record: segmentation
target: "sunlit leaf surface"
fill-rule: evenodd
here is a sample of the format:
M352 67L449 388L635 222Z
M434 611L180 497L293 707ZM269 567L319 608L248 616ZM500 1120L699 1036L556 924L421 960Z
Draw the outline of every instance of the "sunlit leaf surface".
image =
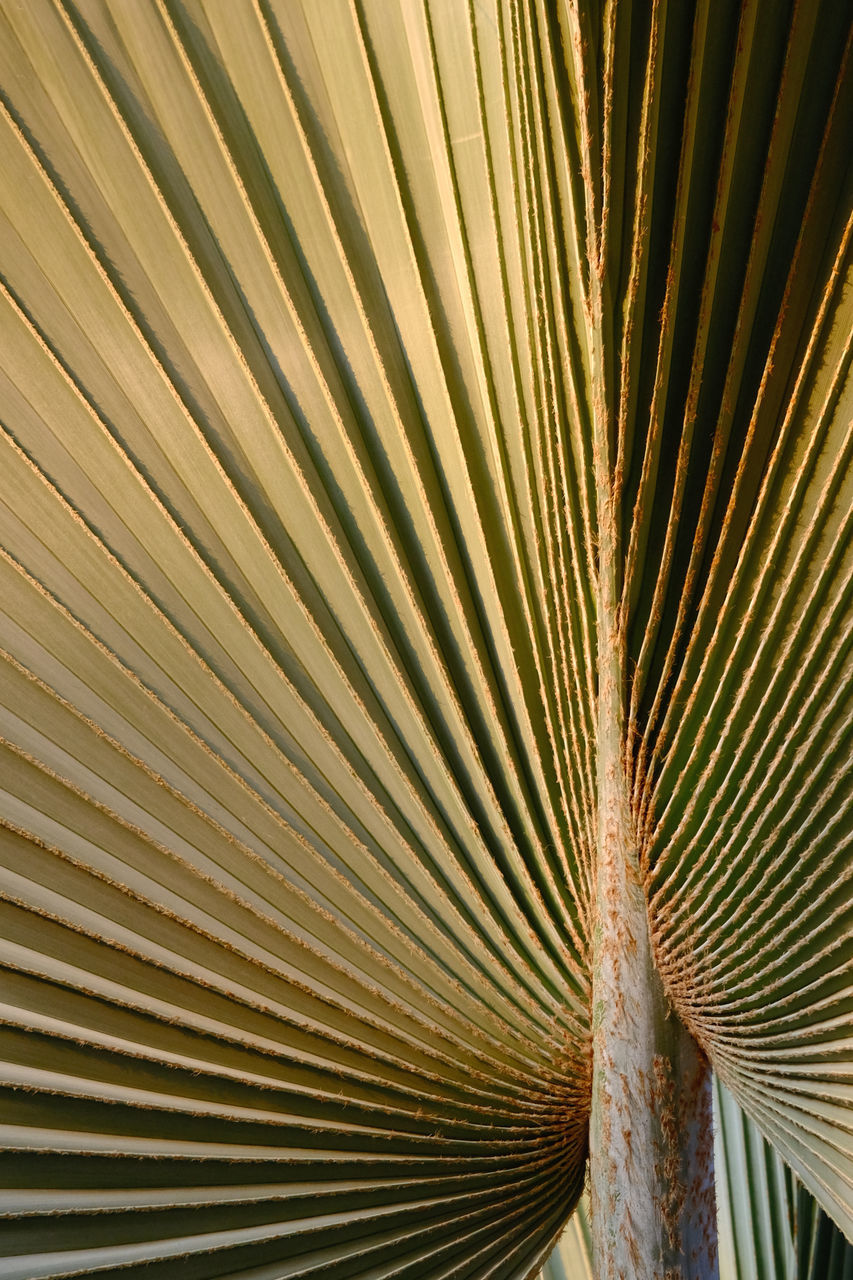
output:
M567 0L139 0L3 0L0 4L0 477L2 1144L5 1280L112 1272L151 1277L525 1277L538 1271L582 1190L589 1104L590 902L596 834L596 586L600 505L613 500L620 523L621 636L628 670L626 760L657 959L671 1000L740 1104L835 1222L853 1236L850 913L853 432L849 19L841 3L572 4Z

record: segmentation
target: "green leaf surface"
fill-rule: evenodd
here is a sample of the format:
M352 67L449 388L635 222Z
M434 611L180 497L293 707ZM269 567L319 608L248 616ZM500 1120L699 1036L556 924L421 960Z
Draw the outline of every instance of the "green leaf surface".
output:
M776 1153L722 1085L715 1086L715 1127L721 1280L846 1280L853 1266L853 1247Z
M722 1081L723 1248L732 1276L845 1276L853 1234L850 723L853 536L853 218L851 26L843 5L759 0L688 5L525 0L0 0L0 1251L5 1279L91 1275L510 1279L535 1275L568 1220L545 1276L592 1275L581 1197L588 1144L599 761L599 654L612 644L625 730L620 745L656 960L668 998ZM615 637L597 612L602 529L613 530Z

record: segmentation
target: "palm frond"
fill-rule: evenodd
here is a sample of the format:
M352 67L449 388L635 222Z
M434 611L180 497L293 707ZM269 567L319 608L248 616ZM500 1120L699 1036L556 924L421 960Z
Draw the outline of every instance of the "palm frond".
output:
M715 1131L721 1280L830 1280L845 1280L853 1263L853 1248L754 1125L722 1085L715 1087Z
M548 1258L540 1274L539 1280L594 1280L592 1242L589 1221L589 1203L587 1197L583 1197L577 1207Z
M289 0L8 0L0 5L0 699L2 703L0 1083L7 1280L112 1271L150 1276L528 1277L538 1271L583 1190L590 1097L592 928L598 821L599 536L614 512L627 776L657 963L669 998L738 1103L833 1220L852 1238L850 925L851 319L850 21L836 3L548 4L543 0L340 0L300 6Z

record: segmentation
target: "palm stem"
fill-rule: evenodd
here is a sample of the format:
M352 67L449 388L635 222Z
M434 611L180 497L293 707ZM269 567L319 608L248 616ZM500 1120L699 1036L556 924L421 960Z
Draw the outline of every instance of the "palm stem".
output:
M593 1243L596 1273L603 1280L681 1277L700 1280L717 1276L710 1071L705 1057L668 1005L654 961L624 765L624 671L617 610L615 524L608 499L601 503L599 607L599 789L596 902L593 936L593 1083L590 1149Z

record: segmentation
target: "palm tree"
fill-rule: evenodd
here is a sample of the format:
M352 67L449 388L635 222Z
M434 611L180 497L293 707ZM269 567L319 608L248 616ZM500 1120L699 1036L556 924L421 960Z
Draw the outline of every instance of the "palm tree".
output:
M2 869L5 1280L98 1273L175 1277L525 1277L537 1273L589 1180L589 1210L560 1246L602 1278L717 1275L711 1077L722 1083L717 1179L727 1269L738 1276L842 1273L853 1228L850 923L851 317L851 21L839 0L303 0L1 0L2 218L0 222L3 734Z

